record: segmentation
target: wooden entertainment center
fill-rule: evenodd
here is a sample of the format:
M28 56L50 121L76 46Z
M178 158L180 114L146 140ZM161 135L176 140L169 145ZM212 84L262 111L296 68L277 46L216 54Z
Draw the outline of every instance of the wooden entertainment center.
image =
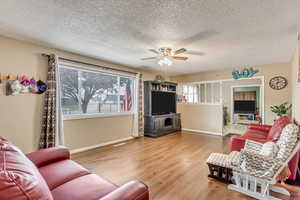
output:
M158 137L164 135L181 130L181 126L180 113L176 113L176 91L177 83L166 82L150 81L145 81L144 84L144 126L145 136L154 137ZM166 102L167 99L170 102Z

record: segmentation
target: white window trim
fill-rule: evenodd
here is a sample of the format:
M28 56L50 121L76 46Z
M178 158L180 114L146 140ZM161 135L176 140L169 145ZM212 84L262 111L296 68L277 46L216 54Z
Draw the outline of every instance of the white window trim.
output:
M260 79L261 81L262 89L261 87L262 96L261 100L262 110L261 117L262 115L262 123L265 124L265 76L252 76L254 77L242 78L238 79L241 80L247 80L256 79ZM228 78L230 79L225 79L213 80L207 81L189 82L183 82L178 84L180 85L195 84L200 83L217 82L219 82L221 85L220 93L221 101L218 105L223 105L223 91L222 84L225 82L229 81L233 81L234 79L232 78ZM178 102L176 103L183 104L187 104L183 102ZM199 104L203 104L205 103L197 103ZM212 104L204 104L206 105L210 105Z
M68 120L77 120L82 119L99 118L115 117L119 116L134 115L134 112L132 111L130 112L126 112L110 113L97 113L81 114L76 114L68 115L64 115L63 120L67 121Z
M196 104L198 103L199 99L199 94L197 99L196 97L195 99L195 95L196 94L198 93L197 92L197 84L183 84L182 87L185 86L187 87L187 91L188 92L184 93L184 89L183 88L182 90L182 95L184 96L188 96L192 95L192 102L186 102L184 103L191 104ZM196 87L196 92L196 93L195 92L194 90L195 88L193 87ZM192 91L190 91L190 87L192 87ZM195 102L196 100L197 102Z
M59 68L71 69L79 71L85 71L90 72L99 73L107 75L117 76L119 81L120 76L121 77L128 78L132 79L133 83L132 89L133 88L135 88L138 80L137 79L136 75L134 75L123 73L117 73L119 72L114 73L100 69L96 69L95 67L92 67L82 64L73 63L69 62L59 61ZM95 118L116 117L119 116L133 115L138 111L135 111L135 104L138 103L134 100L136 100L135 95L139 94L135 94L135 90L132 90L133 94L133 99L132 97L133 102L132 107L133 107L132 111L126 112L122 112L102 113L93 113L77 114L63 115L63 121L72 120L88 119ZM118 110L120 111L119 109L120 105L118 105Z
M198 92L198 102L192 101L194 102L178 102L176 103L183 104L188 104L205 105L222 105L222 81L218 80L214 80L212 81L208 81L196 82L184 83L180 83L181 86L191 86L189 85L195 86L199 85ZM213 88L214 90L213 85L214 83L218 83L220 84L219 88L220 87L219 95L220 101L218 102L214 102L214 97ZM207 98L205 97L209 96L207 94L207 83L210 83L211 85L211 95L210 95L212 99L211 98L211 102L207 102ZM202 83L204 86L204 94L201 94L200 91L201 91L200 86ZM204 102L201 102L201 95L204 95ZM188 94L190 94L189 92L189 88L188 90ZM184 95L185 93L181 94ZM194 99L194 94L193 97Z
M136 75L134 74L127 73L123 72L119 72L117 71L113 72L109 70L105 70L100 68L98 68L85 64L81 64L65 61L60 60L59 63L59 67L64 66L67 68L71 69L84 71L91 72L107 74L107 75L120 76L130 78L136 78Z

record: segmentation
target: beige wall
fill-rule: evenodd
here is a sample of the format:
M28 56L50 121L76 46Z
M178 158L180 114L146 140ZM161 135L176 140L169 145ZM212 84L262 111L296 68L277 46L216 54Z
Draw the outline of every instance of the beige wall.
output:
M280 104L286 101L291 102L291 82L285 89L281 90L274 90L269 87L269 82L272 77L280 75L285 77L289 80L291 80L291 67L290 63L273 63L275 64L270 64L258 66L252 66L260 71L254 76L264 76L265 78L265 122L268 124L272 124L275 116L270 110L270 106ZM222 70L218 71L214 71L204 72L178 76L170 77L171 81L175 81L179 83L190 82L204 81L211 80L215 80L230 79L232 70ZM211 119L208 118L208 120L213 120L213 118Z
M299 49L298 46L293 57L292 62L292 92L293 114L294 119L299 123L300 121L300 82L298 82L298 77L300 72L299 61Z
M1 111L0 122L1 131L0 135L10 140L21 148L24 152L29 152L37 149L40 131L43 95L26 94L14 96L5 96L4 91L5 84L0 84L0 113ZM40 53L55 53L60 56L92 63L102 65L130 69L126 67L109 63L79 55L37 45L0 36L0 58L1 62L0 69L0 73L6 74L23 75L38 77L45 79L47 66L47 62L46 58L42 57ZM65 121L65 137L66 143L71 149L75 149L107 142L118 139L126 138L131 135L132 123L132 116L112 116L114 117L97 118L81 120L73 120ZM258 75L265 75L266 90L265 94L266 102L266 110L269 110L270 105L282 103L288 99L291 94L290 84L286 89L279 91L271 90L268 86L269 79L276 75L282 75L286 77L290 80L290 67L289 63L279 63L257 67L261 70ZM223 71L214 71L174 77L171 79L180 82L189 82L205 80L217 80L231 78L231 70L225 70ZM187 120L185 113L183 116L183 126L190 126L190 129L197 128L194 121ZM142 71L144 80L152 80L157 73ZM272 123L273 116L270 112L266 112L267 121ZM208 115L208 119L212 118L211 123L215 120L214 116ZM299 87L299 83L294 85ZM188 107L191 113L193 111ZM298 94L294 99L298 98Z
M133 115L122 115L124 116L119 116L96 118L75 120L71 120L65 121L64 126L66 134L65 135L66 146L67 146L71 149L81 149L79 148L95 145L101 143L103 143L130 137L132 128L133 119Z
M222 106L220 105L204 105L198 104L200 105L194 104L178 103L177 106L177 113L181 113L182 129L189 129L194 131L198 131L210 133L215 134L221 134L222 132L222 124L223 126L222 117Z
M37 149L41 126L41 119L43 95L26 94L14 96L5 96L4 91L5 84L0 84L0 110L1 114L0 119L1 135L16 144L25 152L29 152ZM37 45L0 36L0 73L6 74L21 75L40 77L45 80L47 66L47 62L46 58L41 56L41 53L55 53L60 56L101 65L129 69L129 68L74 54L54 49L44 47ZM80 120L73 120L65 121L65 136L66 144L72 149L80 148L110 141L129 137L131 135L132 123L132 116L112 116L114 117L99 118ZM143 71L145 80L154 78L155 73L150 73Z

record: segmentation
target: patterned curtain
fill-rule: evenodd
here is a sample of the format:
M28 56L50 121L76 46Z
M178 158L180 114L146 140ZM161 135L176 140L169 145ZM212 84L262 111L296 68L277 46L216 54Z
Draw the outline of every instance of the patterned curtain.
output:
M139 136L144 136L144 124L143 107L143 87L142 74L139 74L139 81L138 79L139 83L138 94L139 98L137 99L139 99L138 104L138 130Z
M55 54L51 54L48 59L48 63L47 86L48 88L45 94L43 111L42 126L39 147L40 149L45 148L53 147L59 145L63 145L63 123L60 104L60 95L58 69L58 58Z
M143 112L143 92L142 87L143 89L142 80L142 76L139 72L136 76L135 97L135 103L134 114L133 125L133 129L132 136L135 137L139 137L144 135Z

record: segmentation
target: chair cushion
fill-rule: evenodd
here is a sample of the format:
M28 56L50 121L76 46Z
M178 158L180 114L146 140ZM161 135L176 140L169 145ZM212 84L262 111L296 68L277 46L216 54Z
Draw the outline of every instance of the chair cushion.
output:
M84 200L82 199L91 200L96 200L117 189L116 185L94 174L87 174L89 175L82 176L74 179L59 186L53 190L51 191L54 199L57 200Z
M227 154L217 153L211 153L206 162L206 163L215 165L228 168L231 168L230 162L228 162L228 156Z
M269 132L269 133L267 137L268 140L277 141L279 138L282 131L284 127L290 123L290 121L288 117L287 116L283 116L276 120L274 124Z
M49 189L46 183L33 163L15 146L3 139L0 139L0 195L0 199L26 200L36 200L40 199L47 200L52 200L53 198Z
M277 156L278 159L285 161L290 155L292 151L293 151L298 140L299 127L297 125L293 124L288 124L283 130L277 143L278 147L279 145L279 150Z
M39 168L39 170L41 174L44 178L50 190L52 190L60 185L61 185L67 182L84 175L90 174L90 172L78 164L71 160L61 160L63 161L55 162L53 163Z

